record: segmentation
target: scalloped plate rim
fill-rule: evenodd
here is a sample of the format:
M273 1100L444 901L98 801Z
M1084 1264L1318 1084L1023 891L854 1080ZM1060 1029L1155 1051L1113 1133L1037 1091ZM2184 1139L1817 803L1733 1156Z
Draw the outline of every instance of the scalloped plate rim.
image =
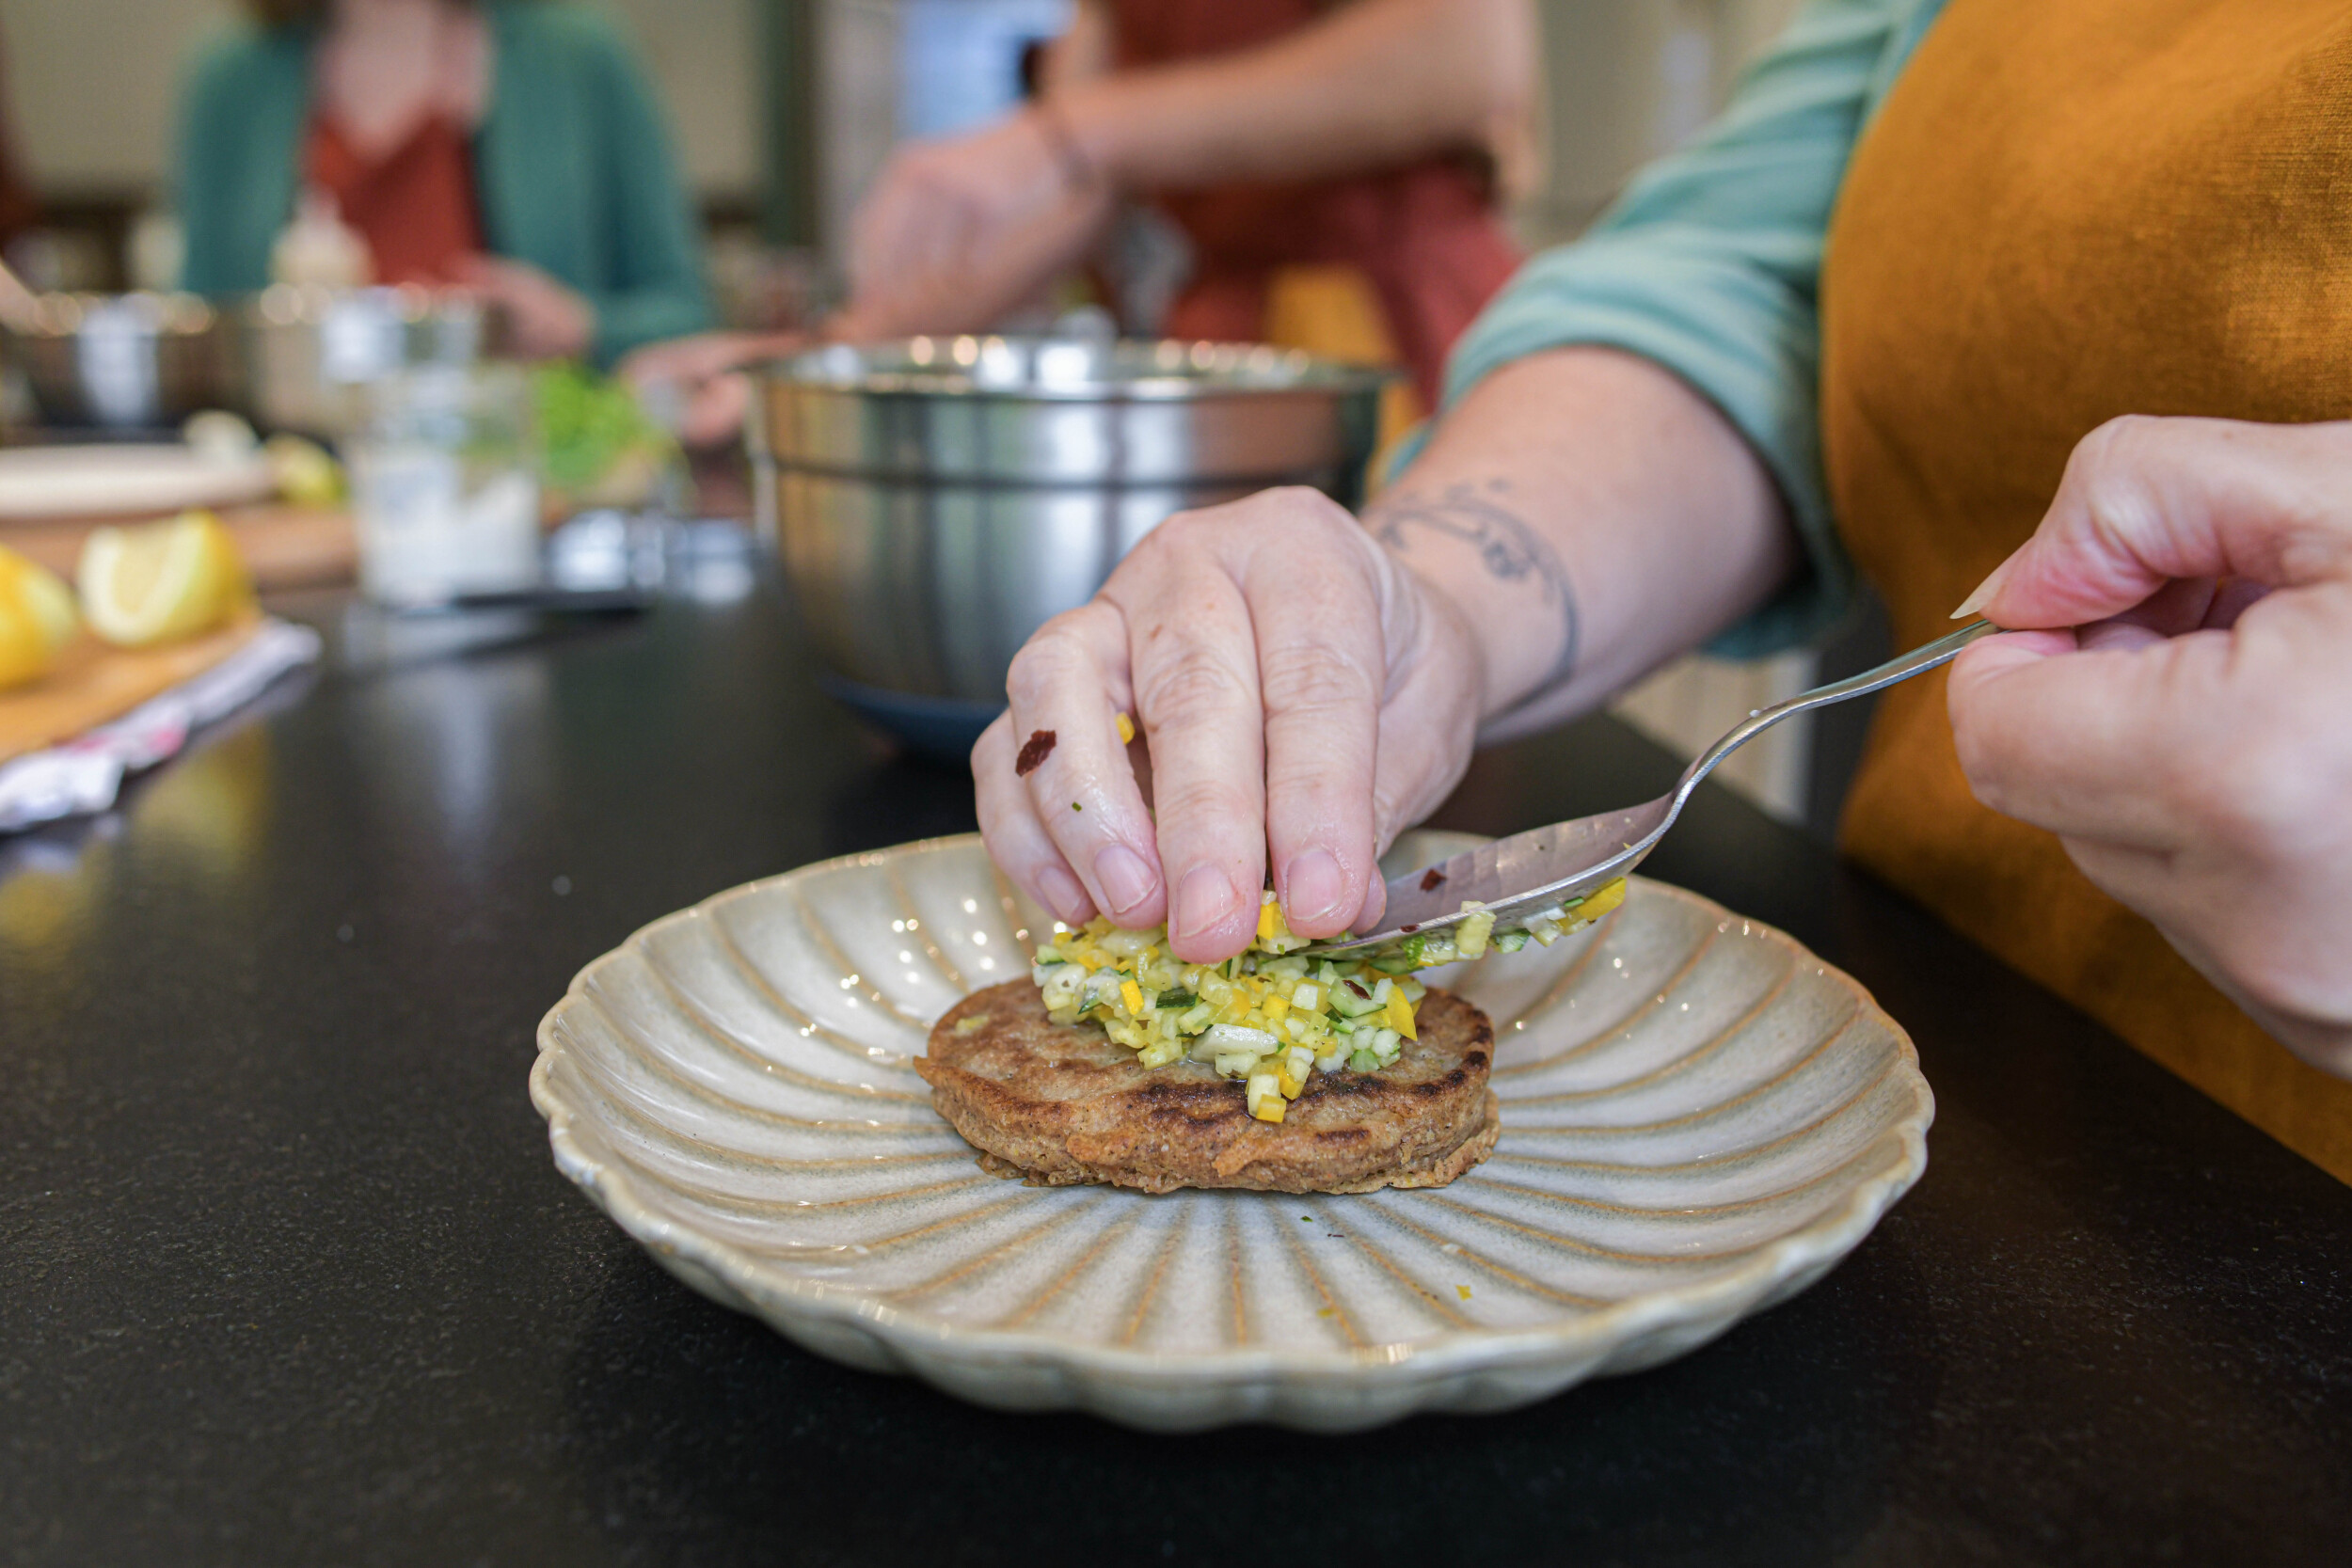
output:
M980 1367L1031 1365L1115 1377L1123 1382L1199 1388L1272 1384L1275 1387L1371 1383L1407 1387L1468 1374L1562 1363L1570 1381L1600 1370L1613 1354L1677 1327L1707 1323L1708 1339L1736 1324L1776 1287L1849 1253L1924 1173L1935 1102L1908 1034L1860 983L1780 929L1669 883L1636 877L1645 887L1756 932L1816 961L1886 1027L1898 1050L1893 1071L1910 1079L1913 1106L1885 1130L1899 1134L1902 1157L1856 1183L1847 1202L1765 1246L1738 1269L1691 1285L1652 1291L1539 1329L1451 1329L1412 1341L1338 1352L1253 1346L1182 1354L1077 1344L1041 1334L969 1327L935 1315L881 1303L862 1289L769 1274L729 1246L660 1214L638 1196L631 1178L582 1148L571 1127L579 1112L551 1085L552 1067L564 1049L553 1036L559 1020L572 1007L596 1006L585 989L601 969L643 949L657 933L781 884L883 863L890 857L978 847L978 835L960 833L849 854L735 885L648 923L582 968L538 1024L530 1089L532 1103L548 1120L554 1162L627 1235L657 1253L675 1256L708 1272L763 1319L805 1315L866 1331L894 1354L942 1355Z

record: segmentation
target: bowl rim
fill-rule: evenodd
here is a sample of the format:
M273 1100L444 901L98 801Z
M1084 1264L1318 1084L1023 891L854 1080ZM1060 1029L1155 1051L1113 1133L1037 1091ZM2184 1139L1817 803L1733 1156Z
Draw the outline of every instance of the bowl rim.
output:
M1343 396L1377 393L1404 377L1402 369L1352 364L1297 350L1259 343L1147 338L1103 340L1055 333L926 334L855 343L822 344L768 358L755 368L766 402L809 393L838 393L879 398L950 399L961 402L1071 404L1184 403L1291 396ZM1125 379L1064 385L988 385L966 369L993 350L1066 346L1149 356L1149 370ZM915 361L915 368L872 365L873 356L899 353ZM845 356L858 358L859 368L839 368ZM925 362L933 356L945 361L935 369Z

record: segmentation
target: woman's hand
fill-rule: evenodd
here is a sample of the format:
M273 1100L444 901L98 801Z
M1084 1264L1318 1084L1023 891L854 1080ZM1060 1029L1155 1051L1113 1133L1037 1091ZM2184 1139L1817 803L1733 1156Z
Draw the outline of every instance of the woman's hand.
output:
M453 280L461 290L504 309L508 318L509 344L515 356L527 359L582 357L593 344L596 324L595 309L583 296L531 263L485 256L473 256L460 261Z
M1965 606L2010 628L2041 628L1986 640L1954 664L1948 697L1962 764L1979 800L2056 833L2090 880L2153 922L2180 952L2296 1053L2330 1072L2352 1077L2352 423L2278 426L2188 419L2128 419L2105 425L2079 445L2042 528Z
M1009 706L973 752L981 828L995 862L1063 920L1078 924L1100 910L1129 927L1168 922L1171 948L1185 961L1213 962L1243 950L1253 933L1269 859L1291 928L1312 938L1371 927L1385 905L1375 858L1399 831L1439 804L1466 768L1483 702L1480 657L1464 615L1328 499L1310 489L1284 489L1168 519L1129 553L1093 601L1045 625L1013 661ZM1139 731L1136 748L1122 746L1116 721L1132 713Z
M855 340L921 333L982 330L1022 303L1081 256L1111 212L1111 188L1080 165L1074 143L1057 135L1048 110L1033 107L968 136L910 144L894 154L852 220L850 252L851 296L832 335Z

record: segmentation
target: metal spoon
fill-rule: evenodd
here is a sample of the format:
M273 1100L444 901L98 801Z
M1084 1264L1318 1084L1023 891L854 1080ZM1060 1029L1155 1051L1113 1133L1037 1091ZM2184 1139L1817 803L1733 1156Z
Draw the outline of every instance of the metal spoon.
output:
M1757 734L1792 715L1879 690L1950 661L1968 643L2001 628L1981 620L1862 673L1810 690L1753 714L1693 760L1670 793L1643 805L1553 825L1497 840L1437 864L1389 880L1384 929L1370 935L1317 944L1311 951L1325 953L1358 949L1396 940L1406 934L1453 927L1465 918L1464 901L1475 901L1495 914L1499 929L1522 925L1529 916L1627 875L1645 858L1673 823L1698 784L1729 754Z

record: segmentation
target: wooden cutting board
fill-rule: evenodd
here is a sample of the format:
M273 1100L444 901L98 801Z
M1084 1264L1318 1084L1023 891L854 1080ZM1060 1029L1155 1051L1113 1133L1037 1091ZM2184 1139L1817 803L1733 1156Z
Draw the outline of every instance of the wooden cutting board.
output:
M356 581L358 556L356 524L346 508L259 503L221 510L218 515L230 530L260 592L346 585ZM96 527L112 522L144 522L152 518L84 518L0 522L0 542L72 579L84 541Z
M85 631L63 652L56 666L38 682L0 693L0 762L55 745L123 715L151 699L218 664L249 641L262 622L258 612L249 612L235 623L214 633L153 648L131 650L112 647Z

